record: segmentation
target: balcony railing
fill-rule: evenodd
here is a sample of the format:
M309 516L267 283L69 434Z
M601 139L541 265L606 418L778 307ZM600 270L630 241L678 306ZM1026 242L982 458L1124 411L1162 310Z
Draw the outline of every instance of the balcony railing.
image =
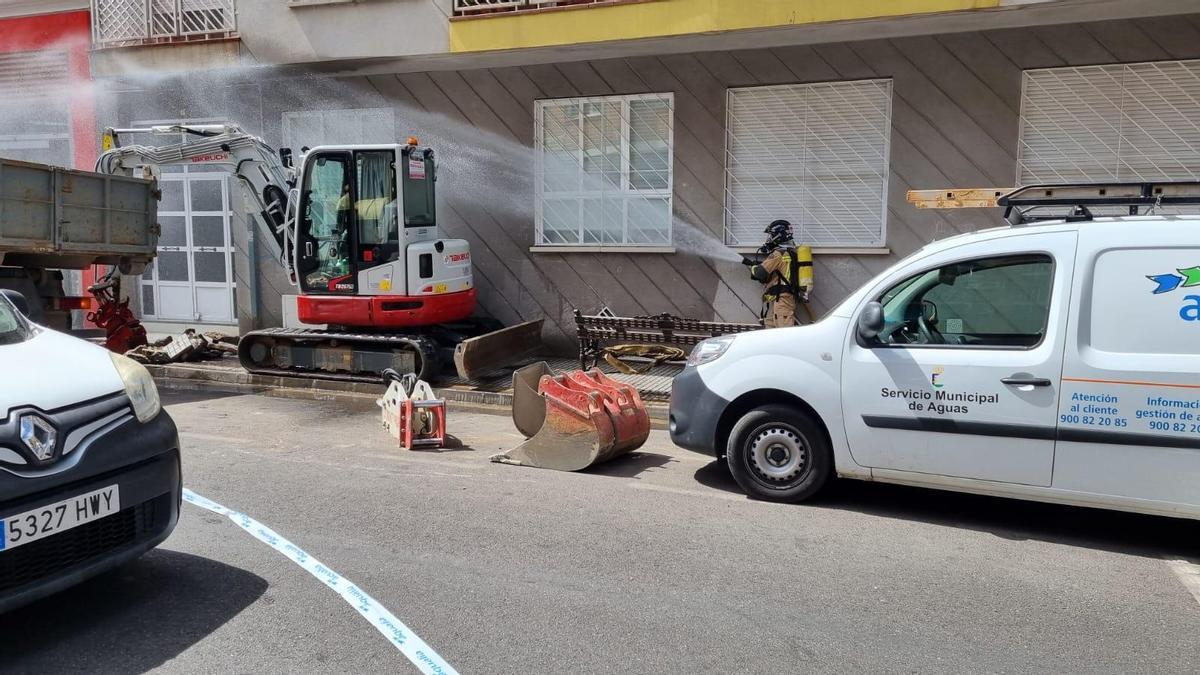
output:
M454 0L454 16L473 16L506 13L562 7L581 6L600 4L617 4L621 2L631 0Z
M91 0L91 10L94 47L100 48L229 38L236 34L236 0Z

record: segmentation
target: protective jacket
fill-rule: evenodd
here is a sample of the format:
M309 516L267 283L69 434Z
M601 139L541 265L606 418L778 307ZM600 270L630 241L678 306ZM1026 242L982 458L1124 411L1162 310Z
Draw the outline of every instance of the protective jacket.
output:
M795 325L795 313L798 302L807 300L807 294L812 285L811 250L807 247L782 246L774 249L761 263L751 266L750 271L751 277L764 284L762 317L766 327L778 327Z

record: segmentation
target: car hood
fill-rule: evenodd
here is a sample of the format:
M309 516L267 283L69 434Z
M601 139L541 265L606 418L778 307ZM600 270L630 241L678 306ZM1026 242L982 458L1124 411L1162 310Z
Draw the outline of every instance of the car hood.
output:
M46 411L123 391L124 385L112 362L108 351L98 346L56 331L40 328L35 336L23 342L11 344L0 344L0 418L4 418L13 407L31 405Z

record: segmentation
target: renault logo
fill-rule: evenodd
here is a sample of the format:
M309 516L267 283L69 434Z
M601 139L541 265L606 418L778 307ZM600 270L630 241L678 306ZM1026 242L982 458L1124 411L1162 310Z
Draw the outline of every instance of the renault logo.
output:
M51 424L40 416L34 413L27 413L20 418L20 437L22 441L30 450L38 461L47 461L53 454L56 446L57 432Z

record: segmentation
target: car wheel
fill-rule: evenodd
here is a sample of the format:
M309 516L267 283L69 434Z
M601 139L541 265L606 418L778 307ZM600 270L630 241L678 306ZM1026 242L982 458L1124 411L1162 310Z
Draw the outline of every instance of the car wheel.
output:
M769 405L750 411L736 423L730 435L726 455L729 470L738 484L753 498L784 502L800 502L813 496L824 486L832 473L833 463L829 445L819 426L809 415L784 405Z

